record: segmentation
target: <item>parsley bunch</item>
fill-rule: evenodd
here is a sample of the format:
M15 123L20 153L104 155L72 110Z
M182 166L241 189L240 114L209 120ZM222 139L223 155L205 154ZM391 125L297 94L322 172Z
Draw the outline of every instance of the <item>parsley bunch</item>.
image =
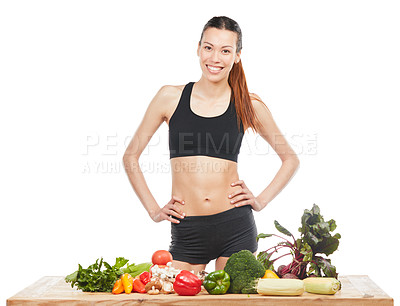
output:
M116 263L112 266L103 260L103 258L95 260L96 262L85 269L78 263L78 270L71 274L65 277L65 281L71 283L71 287L75 286L85 292L111 292L115 282L123 273L121 269L128 261L128 260L122 257L116 258ZM101 270L104 264L105 269Z

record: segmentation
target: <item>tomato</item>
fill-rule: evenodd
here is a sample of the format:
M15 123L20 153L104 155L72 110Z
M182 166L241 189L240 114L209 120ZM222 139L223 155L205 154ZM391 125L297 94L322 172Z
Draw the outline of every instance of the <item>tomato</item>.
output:
M165 250L157 250L152 256L152 263L155 265L165 265L173 260L173 258L170 252Z

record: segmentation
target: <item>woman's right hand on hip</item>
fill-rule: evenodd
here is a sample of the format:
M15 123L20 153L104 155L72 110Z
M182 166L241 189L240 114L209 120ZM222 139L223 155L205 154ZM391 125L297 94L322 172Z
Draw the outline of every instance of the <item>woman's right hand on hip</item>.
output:
M169 221L173 223L180 223L180 221L172 217L180 218L178 219L183 219L185 216L184 212L181 211L175 203L177 202L180 204L184 205L184 200L181 199L175 196L172 196L171 200L163 207L152 217L153 221L158 222L165 220Z

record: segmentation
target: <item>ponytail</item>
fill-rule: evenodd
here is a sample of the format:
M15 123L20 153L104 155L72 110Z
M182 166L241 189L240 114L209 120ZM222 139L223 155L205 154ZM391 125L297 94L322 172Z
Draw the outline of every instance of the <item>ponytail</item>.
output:
M232 94L235 101L235 106L237 114L237 124L240 131L240 120L242 123L245 132L249 127L255 132L260 131L261 123L255 112L254 107L253 107L248 89L246 80L241 59L238 63L234 63L229 75L228 82L232 90ZM257 98L255 99L259 101L264 104L262 101Z

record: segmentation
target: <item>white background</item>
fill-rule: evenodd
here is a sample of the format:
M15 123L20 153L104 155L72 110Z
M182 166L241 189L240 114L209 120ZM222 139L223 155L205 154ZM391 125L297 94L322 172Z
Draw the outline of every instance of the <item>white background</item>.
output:
M213 16L226 15L238 21L243 31L242 59L250 91L258 94L269 107L278 125L302 160L300 170L284 191L263 211L255 214L259 232L276 232L272 221L277 220L297 236L303 210L317 203L326 219L335 219L342 237L338 251L331 257L340 275L367 274L386 292L397 300L400 296L394 282L399 274L398 253L398 232L399 113L396 107L400 100L400 80L399 5L397 1L198 1L192 4L186 1L104 1L2 1L0 5L0 54L1 208L0 303L45 275L66 275L73 272L79 263L86 267L100 257L113 264L116 257L123 256L137 263L149 260L155 250L169 248L169 223L153 223L136 197L122 167L122 156L151 99L163 84L176 85L198 80L201 76L196 50L202 27ZM279 157L258 137L250 133L245 136L239 160L239 173L256 196L267 186L280 166ZM171 188L167 136L168 129L165 122L153 137L141 160L149 186L160 206L169 200ZM265 240L260 243L260 251L272 245L272 241Z

